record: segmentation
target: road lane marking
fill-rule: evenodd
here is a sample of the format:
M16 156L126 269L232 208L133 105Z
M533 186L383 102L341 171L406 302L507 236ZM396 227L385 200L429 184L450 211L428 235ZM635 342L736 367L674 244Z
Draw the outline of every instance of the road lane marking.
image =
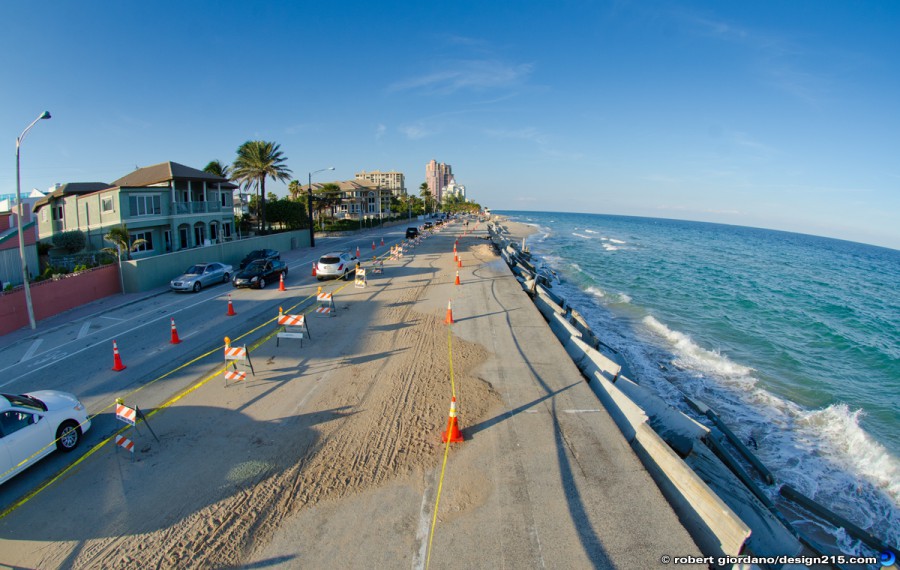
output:
M77 339L81 339L85 337L88 333L90 329L91 324L91 320L87 320L82 326L76 338Z
M19 362L23 362L33 357L38 347L42 344L43 340L42 338L37 338L32 344L20 360Z
M561 410L565 413L571 414L582 413L594 413L602 411L599 409L570 409L568 410Z
M103 318L111 320L119 321L123 321L127 319L125 319L107 316L106 315L102 315L98 318Z

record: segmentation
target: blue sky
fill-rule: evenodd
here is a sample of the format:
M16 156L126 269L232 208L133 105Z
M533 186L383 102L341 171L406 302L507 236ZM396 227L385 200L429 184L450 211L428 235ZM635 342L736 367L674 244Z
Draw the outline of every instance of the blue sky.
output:
M351 179L358 170L404 171L409 189L418 189L430 158L450 164L471 198L494 209L591 212L709 221L804 232L900 248L900 4L894 1L594 2L583 1L488 3L464 1L398 4L348 1L339 3L167 2L5 2L0 9L0 136L7 136L9 154L0 166L0 194L15 191L14 138L45 109L54 115L31 130L22 147L23 189L45 189L56 182L111 181L139 167L169 160L200 168L213 158L230 162L243 141L260 138L280 143L295 177L304 182L308 172L334 165L337 171L316 179ZM267 185L284 195L284 184Z

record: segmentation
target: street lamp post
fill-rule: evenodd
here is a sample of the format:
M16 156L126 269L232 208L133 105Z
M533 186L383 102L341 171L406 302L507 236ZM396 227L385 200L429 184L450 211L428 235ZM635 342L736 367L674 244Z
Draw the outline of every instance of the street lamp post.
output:
M311 184L311 179L312 175L317 173L336 169L333 167L329 167L308 173L308 199L309 227L310 247L315 247L314 229L313 222L313 207L312 203L313 199Z
M19 249L21 264L24 290L29 321L31 329L36 329L36 324L30 291L29 278L24 245L23 218L24 210L22 204L21 193L20 170L20 149L21 143L27 133L39 120L51 118L50 112L45 111L26 128L16 140L16 196L18 213L17 218Z

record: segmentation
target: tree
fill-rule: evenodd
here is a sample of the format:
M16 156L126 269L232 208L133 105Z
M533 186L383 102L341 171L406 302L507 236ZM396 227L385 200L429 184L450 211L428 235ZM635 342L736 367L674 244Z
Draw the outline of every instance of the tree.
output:
M51 239L54 247L64 250L68 254L74 254L84 249L86 242L85 234L79 230L73 230L54 234Z
M231 174L231 170L229 166L223 164L217 159L210 162L204 167L203 171L225 179L229 181Z
M283 181L288 181L292 172L286 165L286 159L277 143L264 141L246 141L237 150L237 156L233 164L232 179L247 187L255 187L260 197L260 231L266 227L266 214L265 207L266 195L265 184L266 178Z
M131 252L135 250L147 242L143 239L137 239L132 242L126 226L124 224L120 226L113 226L104 237L105 241L115 244L118 248L103 248L103 251L118 257L123 253L125 254L125 260L131 259Z
M327 209L331 209L333 214L333 207L341 204L342 198L342 192L339 185L335 183L325 183L314 191L314 206L321 221L321 214Z
M429 204L432 194L428 187L427 183L423 182L419 187L420 191L419 195L421 196L424 202L425 208L425 213L427 213Z

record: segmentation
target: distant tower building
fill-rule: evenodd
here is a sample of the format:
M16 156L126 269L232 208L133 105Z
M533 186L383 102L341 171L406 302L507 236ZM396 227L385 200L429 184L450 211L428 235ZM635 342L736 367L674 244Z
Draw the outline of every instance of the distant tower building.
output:
M426 165L426 183L437 203L441 203L442 199L443 189L451 183L453 179L452 169L450 164L438 163L433 159Z
M458 185L452 177L450 182L442 191L442 197L444 201L452 197L459 197L463 201L467 201L465 185Z
M370 172L363 171L355 174L356 181L368 181L377 185L384 189L390 190L392 195L398 198L406 194L405 177L403 173L394 171L386 172L376 171Z

